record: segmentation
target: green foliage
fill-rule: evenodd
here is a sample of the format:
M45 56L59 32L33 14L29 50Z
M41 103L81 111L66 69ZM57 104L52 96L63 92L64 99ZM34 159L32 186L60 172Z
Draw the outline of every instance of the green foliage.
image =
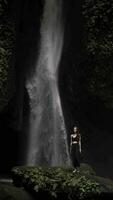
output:
M61 197L65 198L66 199L84 199L88 198L92 199L96 195L98 196L101 192L101 188L98 182L94 181L94 180L87 177L83 174L81 172L79 173L74 173L73 174L72 169L56 168L52 168L32 167L17 167L12 170L12 177L15 185L18 186L24 187L33 194L37 197L40 195L45 194L47 195L47 198L57 199L61 199Z
M0 2L0 15L1 19L0 24L0 113L8 103L12 96L14 89L14 81L13 83L14 77L14 55L15 37L15 31L14 26L15 28L14 22L11 16L9 16L8 11L8 5L6 0L2 1L2 0Z
M100 56L104 58L104 57L112 55L113 51L113 2L105 0L95 0L97 1L91 0L84 0L83 5L83 12L85 23L85 29L88 34L85 38L86 40L86 48L88 52L88 54L96 54L99 58Z
M98 176L93 176L93 180L94 180L100 184L101 186L102 191L105 193L105 192L110 193L112 193L113 195L113 181L109 179ZM92 175L89 175L90 178Z
M71 195L73 199L74 197L74 195L79 199L92 198L96 195L100 193L100 191L99 184L94 181L91 180L82 175L83 176L77 177L76 175L76 178L74 177L69 180L68 185L68 186L70 189L69 194L71 198ZM73 192L74 190L74 193Z
M99 97L104 103L107 108L113 109L113 89L112 91L113 83L113 69L112 71L113 55L113 1L101 0L96 1L92 0L84 0L83 3L83 15L84 21L83 50L83 54L85 55L85 59L82 63L82 72L84 81L86 86L85 86L87 91L94 95Z

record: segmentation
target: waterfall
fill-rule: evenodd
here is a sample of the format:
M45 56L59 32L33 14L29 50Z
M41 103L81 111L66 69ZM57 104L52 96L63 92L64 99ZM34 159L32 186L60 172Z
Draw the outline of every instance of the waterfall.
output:
M29 121L28 140L27 165L36 165L59 166L70 166L70 161L67 142L67 137L64 119L61 104L58 88L58 69L62 51L63 43L63 36L62 13L62 0L45 0L43 15L41 23L41 31L40 29L41 37L40 51L33 75L26 81L26 87L29 95L30 103L30 114Z

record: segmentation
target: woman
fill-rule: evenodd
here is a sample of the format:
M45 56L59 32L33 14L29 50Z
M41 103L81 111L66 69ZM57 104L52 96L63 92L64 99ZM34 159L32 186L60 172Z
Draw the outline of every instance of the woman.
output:
M77 127L75 126L74 125L73 133L71 135L70 148L70 152L73 164L73 165L75 169L73 172L76 172L77 170L80 166L80 161L81 147L81 136Z

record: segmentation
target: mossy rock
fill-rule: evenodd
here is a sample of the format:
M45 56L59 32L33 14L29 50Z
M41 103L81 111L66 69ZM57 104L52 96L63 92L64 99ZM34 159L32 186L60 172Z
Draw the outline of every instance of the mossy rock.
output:
M27 193L24 189L18 188L12 185L4 183L0 183L0 200L33 200L33 199L30 194Z
M80 170L81 173L88 175L96 175L96 173L92 167L93 166L88 165L90 164L85 163L81 163Z
M80 200L90 199L90 200L100 196L101 193L104 189L104 187L91 177L87 177L89 176L84 174L81 171L77 173L73 173L73 169L68 169L57 167L43 168L45 167L26 167L22 166L24 167L16 167L12 169L12 175L13 181L16 186L23 187L27 190L33 195L37 198L41 197L41 198L46 196L46 199L74 199L82 199Z

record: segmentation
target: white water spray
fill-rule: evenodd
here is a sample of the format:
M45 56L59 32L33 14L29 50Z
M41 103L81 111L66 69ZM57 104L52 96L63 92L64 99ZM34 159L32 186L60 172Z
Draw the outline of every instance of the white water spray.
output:
M30 100L30 111L29 139L28 149L27 156L27 165L36 165L59 166L70 166L70 160L68 150L67 140L67 136L65 126L61 104L59 94L57 81L58 75L58 70L59 62L61 58L62 49L63 45L63 35L62 16L61 18L62 12L62 4L61 0L45 0L45 4L41 27L41 43L40 52L34 75L27 81L26 85L28 92Z

